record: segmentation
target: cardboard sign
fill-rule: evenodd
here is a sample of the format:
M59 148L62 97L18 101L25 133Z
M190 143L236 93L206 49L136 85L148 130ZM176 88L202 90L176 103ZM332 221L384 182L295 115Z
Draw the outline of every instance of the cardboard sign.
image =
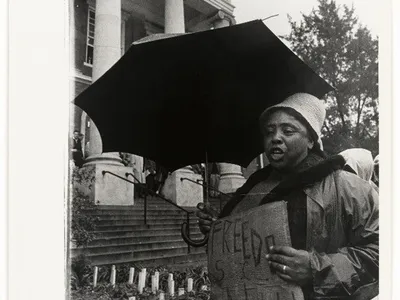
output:
M214 222L210 232L208 246L208 269L211 282L211 299L228 300L303 300L304 298L300 287L284 281L271 271L265 256L269 251L269 247L276 245L283 246L291 246L286 202L280 201L271 203L252 209L240 214L232 215Z

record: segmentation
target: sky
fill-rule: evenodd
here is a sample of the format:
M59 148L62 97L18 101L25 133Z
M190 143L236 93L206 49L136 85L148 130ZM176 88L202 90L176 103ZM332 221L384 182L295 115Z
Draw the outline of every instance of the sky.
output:
M237 23L241 23L257 19L262 19L272 15L279 14L279 16L269 19L263 22L277 35L284 35L290 33L290 27L288 22L287 13L296 21L301 20L301 13L309 14L313 7L317 8L318 4L317 0L233 0L231 1L235 8L234 13ZM338 5L344 4L350 7L353 3L355 8L355 13L361 23L369 28L373 35L378 35L383 30L381 21L384 16L380 4L381 1L388 1L386 0L335 0Z

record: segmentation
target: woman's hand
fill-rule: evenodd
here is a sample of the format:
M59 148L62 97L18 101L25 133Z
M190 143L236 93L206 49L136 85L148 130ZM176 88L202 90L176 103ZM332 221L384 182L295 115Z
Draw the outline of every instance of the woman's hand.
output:
M311 283L313 277L310 262L309 252L302 250L297 250L291 247L281 246L283 247L275 246L271 248L270 254L266 255L270 265L276 272L279 277L288 282L295 283L301 286Z
M199 226L200 230L203 234L207 234L210 231L212 223L217 220L218 212L208 204L200 203L196 207L200 210L196 212L196 215L199 219Z

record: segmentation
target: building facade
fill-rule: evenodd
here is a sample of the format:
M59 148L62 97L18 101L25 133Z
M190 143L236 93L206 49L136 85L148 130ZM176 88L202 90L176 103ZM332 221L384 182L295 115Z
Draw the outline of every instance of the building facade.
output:
M194 32L235 25L234 8L230 0L71 0L70 11L71 20L70 29L72 58L70 79L71 85L71 100L85 90L89 85L100 77L125 53L134 42L152 34L161 33L177 33ZM107 166L115 172L124 174L123 165L118 153L102 154L102 149L100 136L95 126L85 112L71 103L70 116L70 132L77 130L83 134L82 146L86 165L93 165L100 171L99 166L103 169ZM240 166L220 162L219 166L221 179L218 187L220 191L227 193L233 192L244 183L245 179ZM256 159L244 173L246 177L262 165L261 161ZM97 195L101 195L111 184L117 188L115 183L104 183L103 187L98 189ZM143 158L135 157L137 165L143 164L138 162ZM97 181L101 182L102 178L99 172ZM123 194L121 201L127 197Z

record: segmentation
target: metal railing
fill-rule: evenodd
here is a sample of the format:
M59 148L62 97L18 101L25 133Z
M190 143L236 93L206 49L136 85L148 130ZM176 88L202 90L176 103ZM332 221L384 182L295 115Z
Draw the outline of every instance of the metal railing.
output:
M135 186L139 186L142 189L146 189L147 187L138 180L134 175L135 174L129 173L125 173L125 175L128 179L129 176L132 176L136 182L135 185ZM144 196L144 224L147 225L147 193L145 193ZM133 199L135 198L135 194L133 192Z
M105 174L109 174L122 180L126 182L130 183L143 189L149 194L157 197L174 206L180 210L186 213L186 221L182 225L182 231L181 229L182 236L185 241L190 240L190 214L193 214L193 212L186 210L170 200L158 194L150 189L145 185L140 182L132 173L125 173L125 177L131 176L138 182L134 182L127 179L112 172L102 170L103 177ZM144 224L147 225L147 195L145 195L144 200ZM190 244L188 243L188 253L190 253Z

